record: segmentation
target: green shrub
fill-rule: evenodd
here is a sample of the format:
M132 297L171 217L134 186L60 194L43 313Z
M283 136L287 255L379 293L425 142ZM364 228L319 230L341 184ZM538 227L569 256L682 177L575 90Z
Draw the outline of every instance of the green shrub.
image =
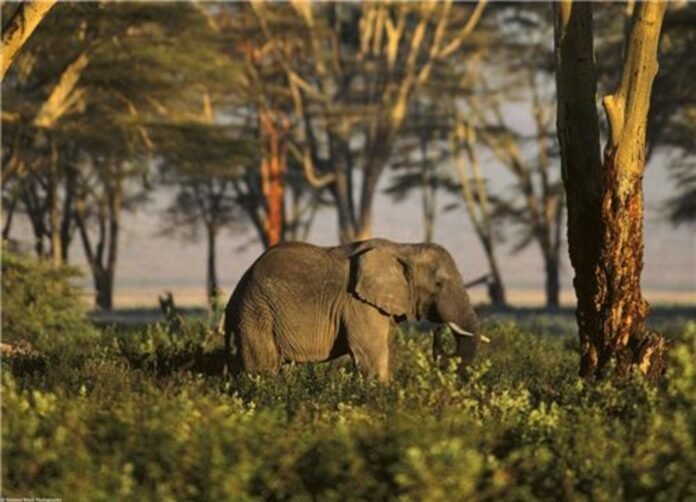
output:
M70 282L80 274L77 270L69 267L54 268L50 263L19 255L3 250L2 257L2 341L13 343L22 342L28 343L40 352L56 350L59 346L69 351L85 349L96 337L96 333L86 316L85 308L79 299L80 290Z
M38 376L13 369L2 371L3 496L67 497L80 499L311 500L502 500L567 499L683 500L695 497L694 473L696 454L696 324L684 326L672 350L670 370L662 388L651 387L640 378L588 384L576 378L577 358L567 335L540 336L510 323L487 323L483 329L494 341L462 376L453 365L443 368L431 361L428 337L414 332L402 332L397 339L399 358L393 384L381 385L356 375L346 360L324 365L288 365L276 376L241 376L231 381L180 361L200 358L216 350L217 341L197 322L185 322L177 335L160 325L133 333L104 332L96 348L78 365L59 357Z

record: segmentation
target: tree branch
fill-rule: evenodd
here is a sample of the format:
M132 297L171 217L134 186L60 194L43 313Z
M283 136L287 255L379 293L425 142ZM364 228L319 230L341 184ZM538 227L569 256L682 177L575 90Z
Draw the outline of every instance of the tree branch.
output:
M16 57L19 51L29 38L38 25L55 4L57 0L45 0L43 1L27 1L23 2L4 26L2 32L2 56L0 81L4 80L4 76Z
M447 46L437 54L439 58L446 58L454 52L458 50L467 37L471 34L481 18L483 11L487 3L487 0L479 0L467 23L453 40L451 40Z
M335 173L327 173L321 176L318 176L315 170L311 155L307 148L304 149L304 153L301 153L297 147L291 141L287 145L289 150L300 164L302 165L305 176L310 185L314 188L321 189L335 182L336 178Z
M89 62L87 54L83 52L73 61L68 65L62 73L57 84L53 88L49 96L42 105L33 122L36 127L50 128L83 96L84 92L76 88L77 83L83 71Z

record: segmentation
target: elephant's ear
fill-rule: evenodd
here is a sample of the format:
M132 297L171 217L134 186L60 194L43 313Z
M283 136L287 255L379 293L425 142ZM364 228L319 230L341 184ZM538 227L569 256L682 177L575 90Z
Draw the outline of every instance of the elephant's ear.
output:
M371 248L364 251L360 251L354 255L356 265L354 271L354 292L362 300L378 308L385 313L398 316L405 315L409 316L411 308L411 295L408 277L408 273L405 263L398 259L390 250L378 248Z

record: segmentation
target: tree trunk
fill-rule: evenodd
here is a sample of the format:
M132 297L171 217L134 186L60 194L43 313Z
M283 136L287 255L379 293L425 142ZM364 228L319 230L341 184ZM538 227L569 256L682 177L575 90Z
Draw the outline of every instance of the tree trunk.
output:
M4 76L14 60L20 49L29 38L35 29L56 2L56 0L45 0L41 1L28 1L22 2L7 23L3 26L2 35L2 59L0 80L4 80Z
M364 167L360 200L360 208L358 217L357 234L357 239L362 240L369 239L372 235L373 214L372 213L374 197L376 192L378 182L388 160L391 152L395 130L391 135L386 133L377 135L377 146L373 146L372 151L368 153L368 159Z
M642 269L643 231L642 177L644 168L646 122L652 82L657 70L657 43L666 4L655 2L641 3L634 23L621 81L616 93L605 98L604 105L610 122L610 135L602 165L599 155L599 132L595 102L596 76L593 54L591 6L587 3L566 2L554 5L558 100L558 133L562 157L563 177L568 203L568 237L570 258L576 273L574 284L578 301L577 314L581 347L581 375L589 379L604 376L611 361L615 361L617 375L625 376L634 367L652 379L658 378L664 370L665 340L644 328L647 305L641 294L640 275Z
M213 301L217 297L218 291L218 283L216 265L216 246L217 228L212 225L207 225L208 248L207 251L207 293L209 301Z
M22 184L20 197L25 207L27 215L29 218L35 240L34 247L37 257L41 259L46 257L46 253L44 243L44 239L47 233L45 223L45 208L41 203L39 195L36 187L39 183L37 176L33 173L29 173L26 178L21 181Z
M103 310L111 310L113 306L113 280L108 271L98 266L97 269L93 271L93 275L95 290L95 300L96 306Z
M506 307L506 295L501 275L494 252L493 231L487 190L482 176L477 154L474 148L475 140L474 130L457 114L457 129L451 141L455 168L459 176L462 193L472 225L482 245L489 265L490 275L488 286L488 291L491 304L497 307ZM470 181L466 163L461 156L460 142L464 145L474 181Z
M59 156L57 146L53 140L51 140L51 157L48 175L47 186L47 198L49 222L49 231L52 263L54 267L59 267L63 265L62 256L62 248L60 228L61 219L58 194L58 162Z
M261 166L261 174L262 192L264 199L266 211L266 218L264 224L265 240L269 247L281 242L284 232L284 180L286 168L286 155L281 136L283 134L275 120L274 113L263 108L260 112L260 126L263 148Z
M436 212L435 207L435 184L433 168L428 158L428 139L422 125L419 134L420 139L421 161L422 189L422 201L424 224L424 242L433 242Z
M60 228L60 211L57 190L57 185L56 180L51 177L48 188L49 220L50 245L52 262L54 267L59 267L63 264L62 257L62 247Z
M74 216L73 213L73 205L76 186L76 173L74 167L70 166L66 169L65 186L65 194L63 204L62 219L60 227L61 257L63 263L68 263L69 259L69 249L72 239L72 225Z
M546 307L554 309L560 307L560 293L559 270L559 261L557 256L553 256L548 253L544 255L545 277Z
M378 160L374 160L365 164L365 169L363 174L362 187L360 194L360 210L358 216L358 224L356 230L356 239L361 241L372 237L372 203L375 197L375 192L377 189L377 183L379 180L379 176L382 170L381 166L375 165Z
M504 307L507 305L505 288L502 281L502 277L496 259L492 242L485 236L479 234L479 239L481 240L489 266L490 274L490 279L488 283L488 294L492 305L496 307Z
M342 244L353 242L357 239L357 233L354 214L351 209L352 205L352 194L350 191L350 182L348 174L345 167L341 161L335 168L335 183L330 186L331 192L336 204L336 211L338 220L339 240Z
M3 213L5 217L5 221L3 227L2 233L2 237L3 243L9 239L12 227L13 219L19 198L19 194L17 189L13 187L11 196L6 207L3 207Z
M84 252L92 274L95 288L95 304L101 309L108 310L113 307L113 297L115 274L118 255L118 240L120 232L120 214L123 207L123 183L122 174L118 172L108 172L109 166L103 164L98 167L104 171L103 188L106 201L105 208L99 201L95 201L98 232L96 245L94 247L87 227L86 212L87 196L85 192L79 194L75 204L75 220L83 245Z
M101 308L111 309L113 304L113 295L115 274L118 254L118 243L120 231L120 221L121 211L123 207L123 180L120 172L115 172L111 174L115 177L110 193L107 194L109 203L109 229L106 274L106 279L107 283L105 286L107 293L106 301L104 305L99 304Z

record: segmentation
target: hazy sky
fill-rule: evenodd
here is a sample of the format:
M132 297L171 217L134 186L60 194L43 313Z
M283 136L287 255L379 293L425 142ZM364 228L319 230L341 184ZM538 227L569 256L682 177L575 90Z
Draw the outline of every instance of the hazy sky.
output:
M116 282L117 292L141 288L168 290L196 287L202 291L205 283L205 240L191 243L159 235L161 211L171 197L171 193L159 192L153 198L153 202L136 213L124 215ZM696 233L688 227L673 227L663 219L661 207L665 199L672 194L674 187L658 157L654 157L648 168L644 182L646 210L645 235L645 265L643 283L645 289L696 291ZM463 207L438 214L434 239L449 249L466 278L475 278L487 272L486 260ZM406 200L396 204L384 193L378 193L375 200L374 235L400 241L421 241L423 235L420 192L414 191ZM509 249L514 239L509 237L507 244L500 246L497 252L505 283L510 290L543 288L543 267L538 247L534 244L519 254L511 255ZM223 232L218 244L219 279L223 288L228 293L241 275L262 250L260 244L253 243L240 252L238 248L254 236L250 228L242 235ZM337 237L335 211L329 208L319 212L310 236L311 243L335 245ZM501 167L491 163L487 167L492 189L504 188L511 180ZM564 245L562 269L562 285L565 290L572 289L572 272ZM80 241L76 238L70 254L72 262L84 266ZM437 206L441 209L457 199L439 192ZM14 236L28 235L26 221L18 220ZM386 175L381 186L387 186Z

